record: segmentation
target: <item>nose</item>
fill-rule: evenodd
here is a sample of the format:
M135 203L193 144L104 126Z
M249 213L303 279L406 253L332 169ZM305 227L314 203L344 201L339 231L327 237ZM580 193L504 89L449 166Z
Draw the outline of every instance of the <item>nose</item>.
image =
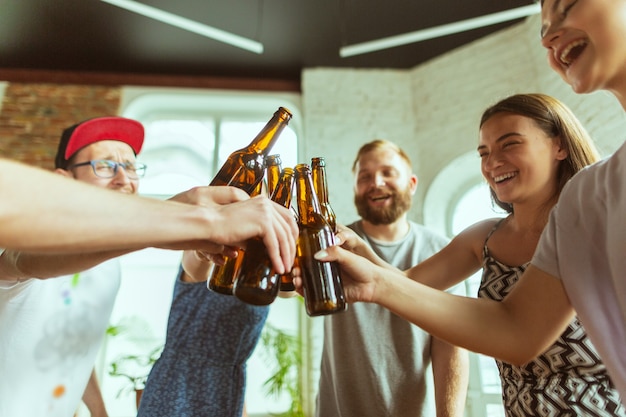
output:
M113 180L114 182L119 183L126 184L131 182L131 178L128 175L124 167L120 165L118 165L117 170L114 175Z
M541 43L544 48L549 49L553 47L554 43L561 35L561 29L556 25L545 25L542 29L541 39Z
M483 171L488 172L497 168L502 165L502 161L498 153L496 152L491 152L490 154L485 157L484 157L482 161L482 165Z
M379 173L376 173L373 179L374 181L374 185L378 187L380 186L384 186L385 184L385 179L383 175Z

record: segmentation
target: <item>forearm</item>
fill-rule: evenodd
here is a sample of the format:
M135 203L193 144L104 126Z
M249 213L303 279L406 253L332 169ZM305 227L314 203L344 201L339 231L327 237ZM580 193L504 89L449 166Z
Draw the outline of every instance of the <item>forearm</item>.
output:
M397 275L393 276L387 273L385 279L381 280L375 293L374 301L417 325L433 335L452 344L497 358L510 363L520 365L535 357L554 341L566 326L573 316L573 311L567 300L558 298L550 299L550 291L530 291L519 297L512 303L458 296L435 290ZM538 311L528 312L536 306ZM534 298L529 304L528 296ZM513 291L519 289L521 281Z
M82 398L83 401L89 410L91 417L106 417L108 416L105 405L94 370L92 372Z
M207 226L199 227L204 220L197 208L180 203L173 203L117 193L67 179L39 169L5 160L0 160L0 188L3 197L0 206L0 247L24 250L63 253L84 251L129 249L189 240L193 237L200 239ZM194 223L198 230L193 232Z
M182 265L183 269L182 280L186 282L197 282L206 281L211 270L213 263L196 250L188 250L183 252Z
M0 255L0 280L16 281L27 278L35 278L44 279L57 277L87 270L105 261L130 252L126 250L72 254L51 254L22 252L7 250Z
M434 381L437 417L462 417L464 414L464 410L469 379L469 357L468 353L465 349L459 348L433 337L431 343L431 350L432 366Z

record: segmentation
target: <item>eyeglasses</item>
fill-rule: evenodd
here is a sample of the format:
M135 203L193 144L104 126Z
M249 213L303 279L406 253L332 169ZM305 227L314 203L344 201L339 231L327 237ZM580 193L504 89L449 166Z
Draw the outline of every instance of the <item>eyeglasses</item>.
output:
M142 178L145 174L147 166L145 164L137 163L121 163L110 160L93 160L71 165L67 167L68 170L77 167L90 165L92 168L95 175L101 178L112 178L117 174L119 167L123 168L127 177L131 179L135 179Z

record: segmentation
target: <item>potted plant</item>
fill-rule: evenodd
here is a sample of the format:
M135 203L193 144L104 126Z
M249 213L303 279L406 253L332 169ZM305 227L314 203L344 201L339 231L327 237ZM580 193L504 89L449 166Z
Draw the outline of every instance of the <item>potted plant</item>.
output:
M268 323L266 323L261 336L261 343L264 349L263 354L266 358L268 364L274 372L264 383L266 390L266 395L271 396L278 396L282 393L287 393L291 400L290 408L285 412L277 415L281 417L304 417L301 380L299 371L302 364L302 343L299 337L288 333Z
M107 336L117 337L124 334L126 343L130 341L129 348L124 350L131 352L119 356L109 364L108 372L110 376L126 378L127 382L119 391L117 395L118 397L125 393L135 392L137 408L148 376L153 365L160 356L163 349L163 344L156 341L149 332L146 332L144 323L136 318L126 318L116 325L110 325L107 331Z

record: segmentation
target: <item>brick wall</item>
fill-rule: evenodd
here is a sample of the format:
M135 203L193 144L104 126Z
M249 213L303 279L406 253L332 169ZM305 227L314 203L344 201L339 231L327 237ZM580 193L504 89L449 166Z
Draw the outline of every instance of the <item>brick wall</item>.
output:
M60 136L63 129L73 124L92 117L117 114L120 100L120 88L77 85L8 83L5 88L0 115L0 155L52 170Z

